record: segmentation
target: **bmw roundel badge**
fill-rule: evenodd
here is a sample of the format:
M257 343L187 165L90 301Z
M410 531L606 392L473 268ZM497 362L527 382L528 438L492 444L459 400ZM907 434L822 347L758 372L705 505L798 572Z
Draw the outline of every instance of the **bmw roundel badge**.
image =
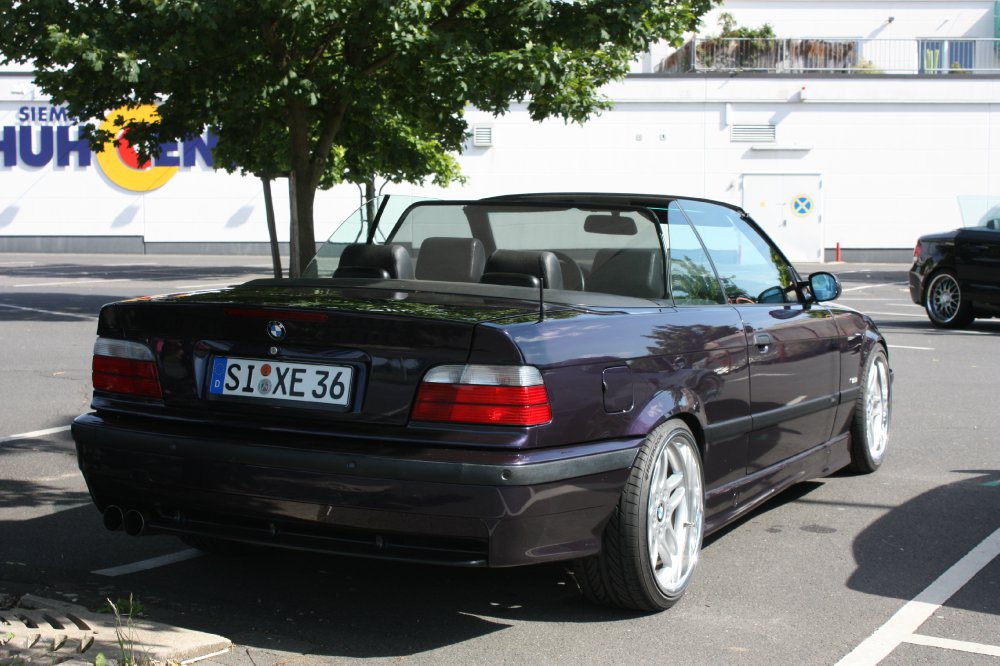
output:
M285 337L286 333L286 329L283 323L279 321L269 321L267 324L267 332L270 338L279 341Z

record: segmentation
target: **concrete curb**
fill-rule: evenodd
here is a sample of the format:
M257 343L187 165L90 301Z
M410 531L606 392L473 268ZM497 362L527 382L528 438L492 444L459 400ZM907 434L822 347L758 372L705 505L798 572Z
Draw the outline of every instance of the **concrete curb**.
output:
M94 664L98 654L103 654L110 664L122 659L119 630L123 640L153 664L185 664L230 651L233 643L224 637L136 618L129 623L123 617L120 628L114 615L94 613L76 604L25 594L14 608L0 611L0 664Z

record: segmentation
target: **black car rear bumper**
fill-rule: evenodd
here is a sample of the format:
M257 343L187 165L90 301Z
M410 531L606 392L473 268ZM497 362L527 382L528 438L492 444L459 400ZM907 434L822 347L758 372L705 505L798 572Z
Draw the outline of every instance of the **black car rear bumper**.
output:
M535 451L497 452L406 447L405 443L352 441L256 431L232 432L179 422L87 414L77 418L72 427L81 469L99 510L112 506L143 512L148 531L207 536L307 550L472 566L509 566L578 557L598 552L602 528L617 502L641 440L623 440Z
M910 297L913 303L923 306L923 282L928 272L928 261L917 260L910 268L908 272L908 285Z

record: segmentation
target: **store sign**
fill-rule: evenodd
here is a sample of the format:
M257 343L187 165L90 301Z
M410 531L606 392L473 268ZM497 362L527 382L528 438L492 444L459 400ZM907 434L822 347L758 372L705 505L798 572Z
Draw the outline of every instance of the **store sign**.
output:
M0 128L0 166L7 167L21 166L33 168L43 168L53 164L58 167L76 166L82 169L91 168L94 161L109 180L122 189L134 192L147 192L161 187L180 171L194 167L199 163L211 168L214 164L212 153L218 138L209 132L189 140L162 143L160 155L152 160L139 165L138 155L128 142L124 130L119 130L116 136L119 146L109 141L102 152L93 153L86 139L80 138L80 129L64 107L38 105L20 107L17 112L18 125L10 125ZM123 107L110 112L99 128L112 132L116 131L115 119L121 115L127 120L156 120L156 106L145 105L134 108Z

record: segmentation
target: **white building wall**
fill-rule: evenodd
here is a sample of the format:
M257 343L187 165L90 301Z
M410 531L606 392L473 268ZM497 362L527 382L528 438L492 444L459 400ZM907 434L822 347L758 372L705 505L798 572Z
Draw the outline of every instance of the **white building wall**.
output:
M506 193L548 191L625 191L700 196L744 205L744 174L818 174L821 178L822 237L826 248L894 250L903 257L920 234L972 224L1000 199L1000 79L988 76L676 76L638 75L606 89L616 106L581 127L556 120L533 124L522 105L498 119L473 109L467 114L471 125L488 125L494 130L492 147L468 147L459 159L468 184L449 188L389 185L385 192L468 199ZM68 167L0 166L0 248L21 247L11 239L134 238L151 246L179 243L221 248L268 241L260 181L215 171L200 163L181 171L159 189L144 193L125 191L104 175L94 159L90 167L78 167L75 156ZM730 0L706 19L704 33L715 33L717 13L730 10L742 26L770 22L779 36L992 37L993 2L966 0L940 1ZM25 125L19 118L21 108L46 106L28 76L0 70L0 129ZM317 195L316 238L326 238L360 202L356 186L343 186ZM733 125L774 124L776 141L767 144L735 143L729 137ZM287 183L274 182L279 239L287 240ZM651 67L655 55L636 67ZM52 122L27 122L35 129Z
M611 92L619 102L615 110L579 129L551 121L533 126L522 109L494 123L494 147L470 151L462 160L469 178L468 193L473 196L535 190L600 190L667 193L714 198L742 205L741 175L751 173L820 174L823 178L823 224L826 247L911 249L918 234L975 223L985 211L990 195L999 194L1000 155L997 151L997 106L990 100L1000 100L1000 83L989 81L890 79L647 79L626 82ZM775 124L775 144L733 143L730 139L731 124ZM980 200L963 216L961 200Z

